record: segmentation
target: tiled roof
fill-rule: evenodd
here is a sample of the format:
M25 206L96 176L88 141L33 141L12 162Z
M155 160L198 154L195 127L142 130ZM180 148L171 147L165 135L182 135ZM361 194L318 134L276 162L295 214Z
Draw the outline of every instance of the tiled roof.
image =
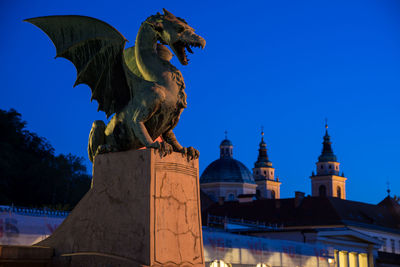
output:
M400 219L393 215L389 208L384 205L376 205L330 197L305 197L301 202L294 199L296 198L282 199L264 199L246 203L232 202L225 202L223 205L215 204L208 209L204 214L210 214L220 216L225 216L232 218L251 220L274 224L282 224L286 227L307 226L356 225L372 228L384 228L400 233Z

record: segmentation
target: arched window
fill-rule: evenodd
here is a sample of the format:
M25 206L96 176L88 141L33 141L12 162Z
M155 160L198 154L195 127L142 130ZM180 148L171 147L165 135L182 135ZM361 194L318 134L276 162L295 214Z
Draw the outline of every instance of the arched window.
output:
M272 190L271 193L271 198L274 199L276 198L276 194L274 190Z
M319 188L319 196L326 197L326 189L325 185L320 185Z
M340 198L341 198L341 189L339 185L337 188L337 197Z

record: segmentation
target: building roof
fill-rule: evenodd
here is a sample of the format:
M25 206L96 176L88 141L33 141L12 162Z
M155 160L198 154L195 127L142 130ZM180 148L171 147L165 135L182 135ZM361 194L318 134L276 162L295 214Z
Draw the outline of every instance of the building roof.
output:
M321 154L319 157L319 162L337 162L337 158L335 154L334 154L331 146L330 137L328 133L327 126L326 124L326 132L324 137L322 153Z
M281 224L285 227L318 226L347 225L345 226L358 226L378 229L400 233L400 220L394 216L388 207L380 205L376 205L330 197L306 197L301 200L295 198L283 199L264 199L246 203L232 202L226 202L222 205L216 204L210 207L205 213L220 216L225 216L232 218L264 222L268 224Z
M239 161L234 159L230 157L225 157L216 160L209 165L207 167L202 174L200 178L200 183L230 182L241 183L248 183L255 184L253 177L251 173L245 165Z
M378 202L378 206L387 208L392 215L399 221L400 221L400 204L396 202L389 194L386 198L379 203Z
M255 163L255 168L265 167L270 168L272 167L272 161L271 163L268 157L267 150L266 146L267 146L263 138L264 134L264 132L261 132L262 136L261 141L259 145L259 154L256 162Z
M221 142L220 146L233 146L232 142L228 139L225 139Z

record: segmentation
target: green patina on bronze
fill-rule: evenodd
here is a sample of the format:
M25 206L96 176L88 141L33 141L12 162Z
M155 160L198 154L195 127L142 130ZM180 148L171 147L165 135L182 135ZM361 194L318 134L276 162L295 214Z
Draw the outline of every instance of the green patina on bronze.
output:
M126 40L116 29L104 22L90 17L70 15L64 16L51 16L32 18L26 20L43 30L53 42L57 51L57 57L63 57L71 61L77 69L77 77L75 85L85 83L91 88L92 96L99 104L98 109L105 112L108 117L114 114L107 126L103 121L95 121L90 132L88 148L89 157L92 162L96 154L136 149L144 146L148 148L155 148L164 156L174 151L183 153L189 159L198 158L199 152L192 147L185 148L180 145L172 131L178 122L182 111L187 106L184 81L181 72L169 62L172 57L172 53L165 45L169 46L182 64L187 66L188 62L185 49L192 54L191 46L204 48L205 40L194 33L194 29L189 26L186 21L173 15L164 8L164 14L157 14L149 17L142 23L136 38L135 46L124 49ZM163 138L163 142L154 141L159 135Z

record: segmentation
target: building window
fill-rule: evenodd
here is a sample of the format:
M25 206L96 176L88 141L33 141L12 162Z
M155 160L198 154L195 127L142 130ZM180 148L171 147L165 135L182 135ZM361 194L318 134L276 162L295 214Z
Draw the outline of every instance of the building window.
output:
M333 166L329 165L329 169L333 168L331 167Z
M320 185L319 188L319 196L326 197L326 189L325 185Z
M340 198L341 198L341 189L338 185L337 190L337 197Z
M228 201L234 201L235 199L235 198L234 194L229 194L228 197Z
M268 174L266 173L268 172L264 171L264 175Z
M210 267L228 267L232 265L228 264L221 260L217 260L213 261L210 265Z
M274 199L276 198L276 194L274 190L272 190L271 193L271 198Z
M387 249L386 241L388 240L386 238L382 238L383 244L382 245L382 249L385 253Z
M338 170L338 166L336 166L336 170Z
M323 169L323 165L321 165L321 169Z
M391 245L392 253L395 253L395 240L391 239Z

